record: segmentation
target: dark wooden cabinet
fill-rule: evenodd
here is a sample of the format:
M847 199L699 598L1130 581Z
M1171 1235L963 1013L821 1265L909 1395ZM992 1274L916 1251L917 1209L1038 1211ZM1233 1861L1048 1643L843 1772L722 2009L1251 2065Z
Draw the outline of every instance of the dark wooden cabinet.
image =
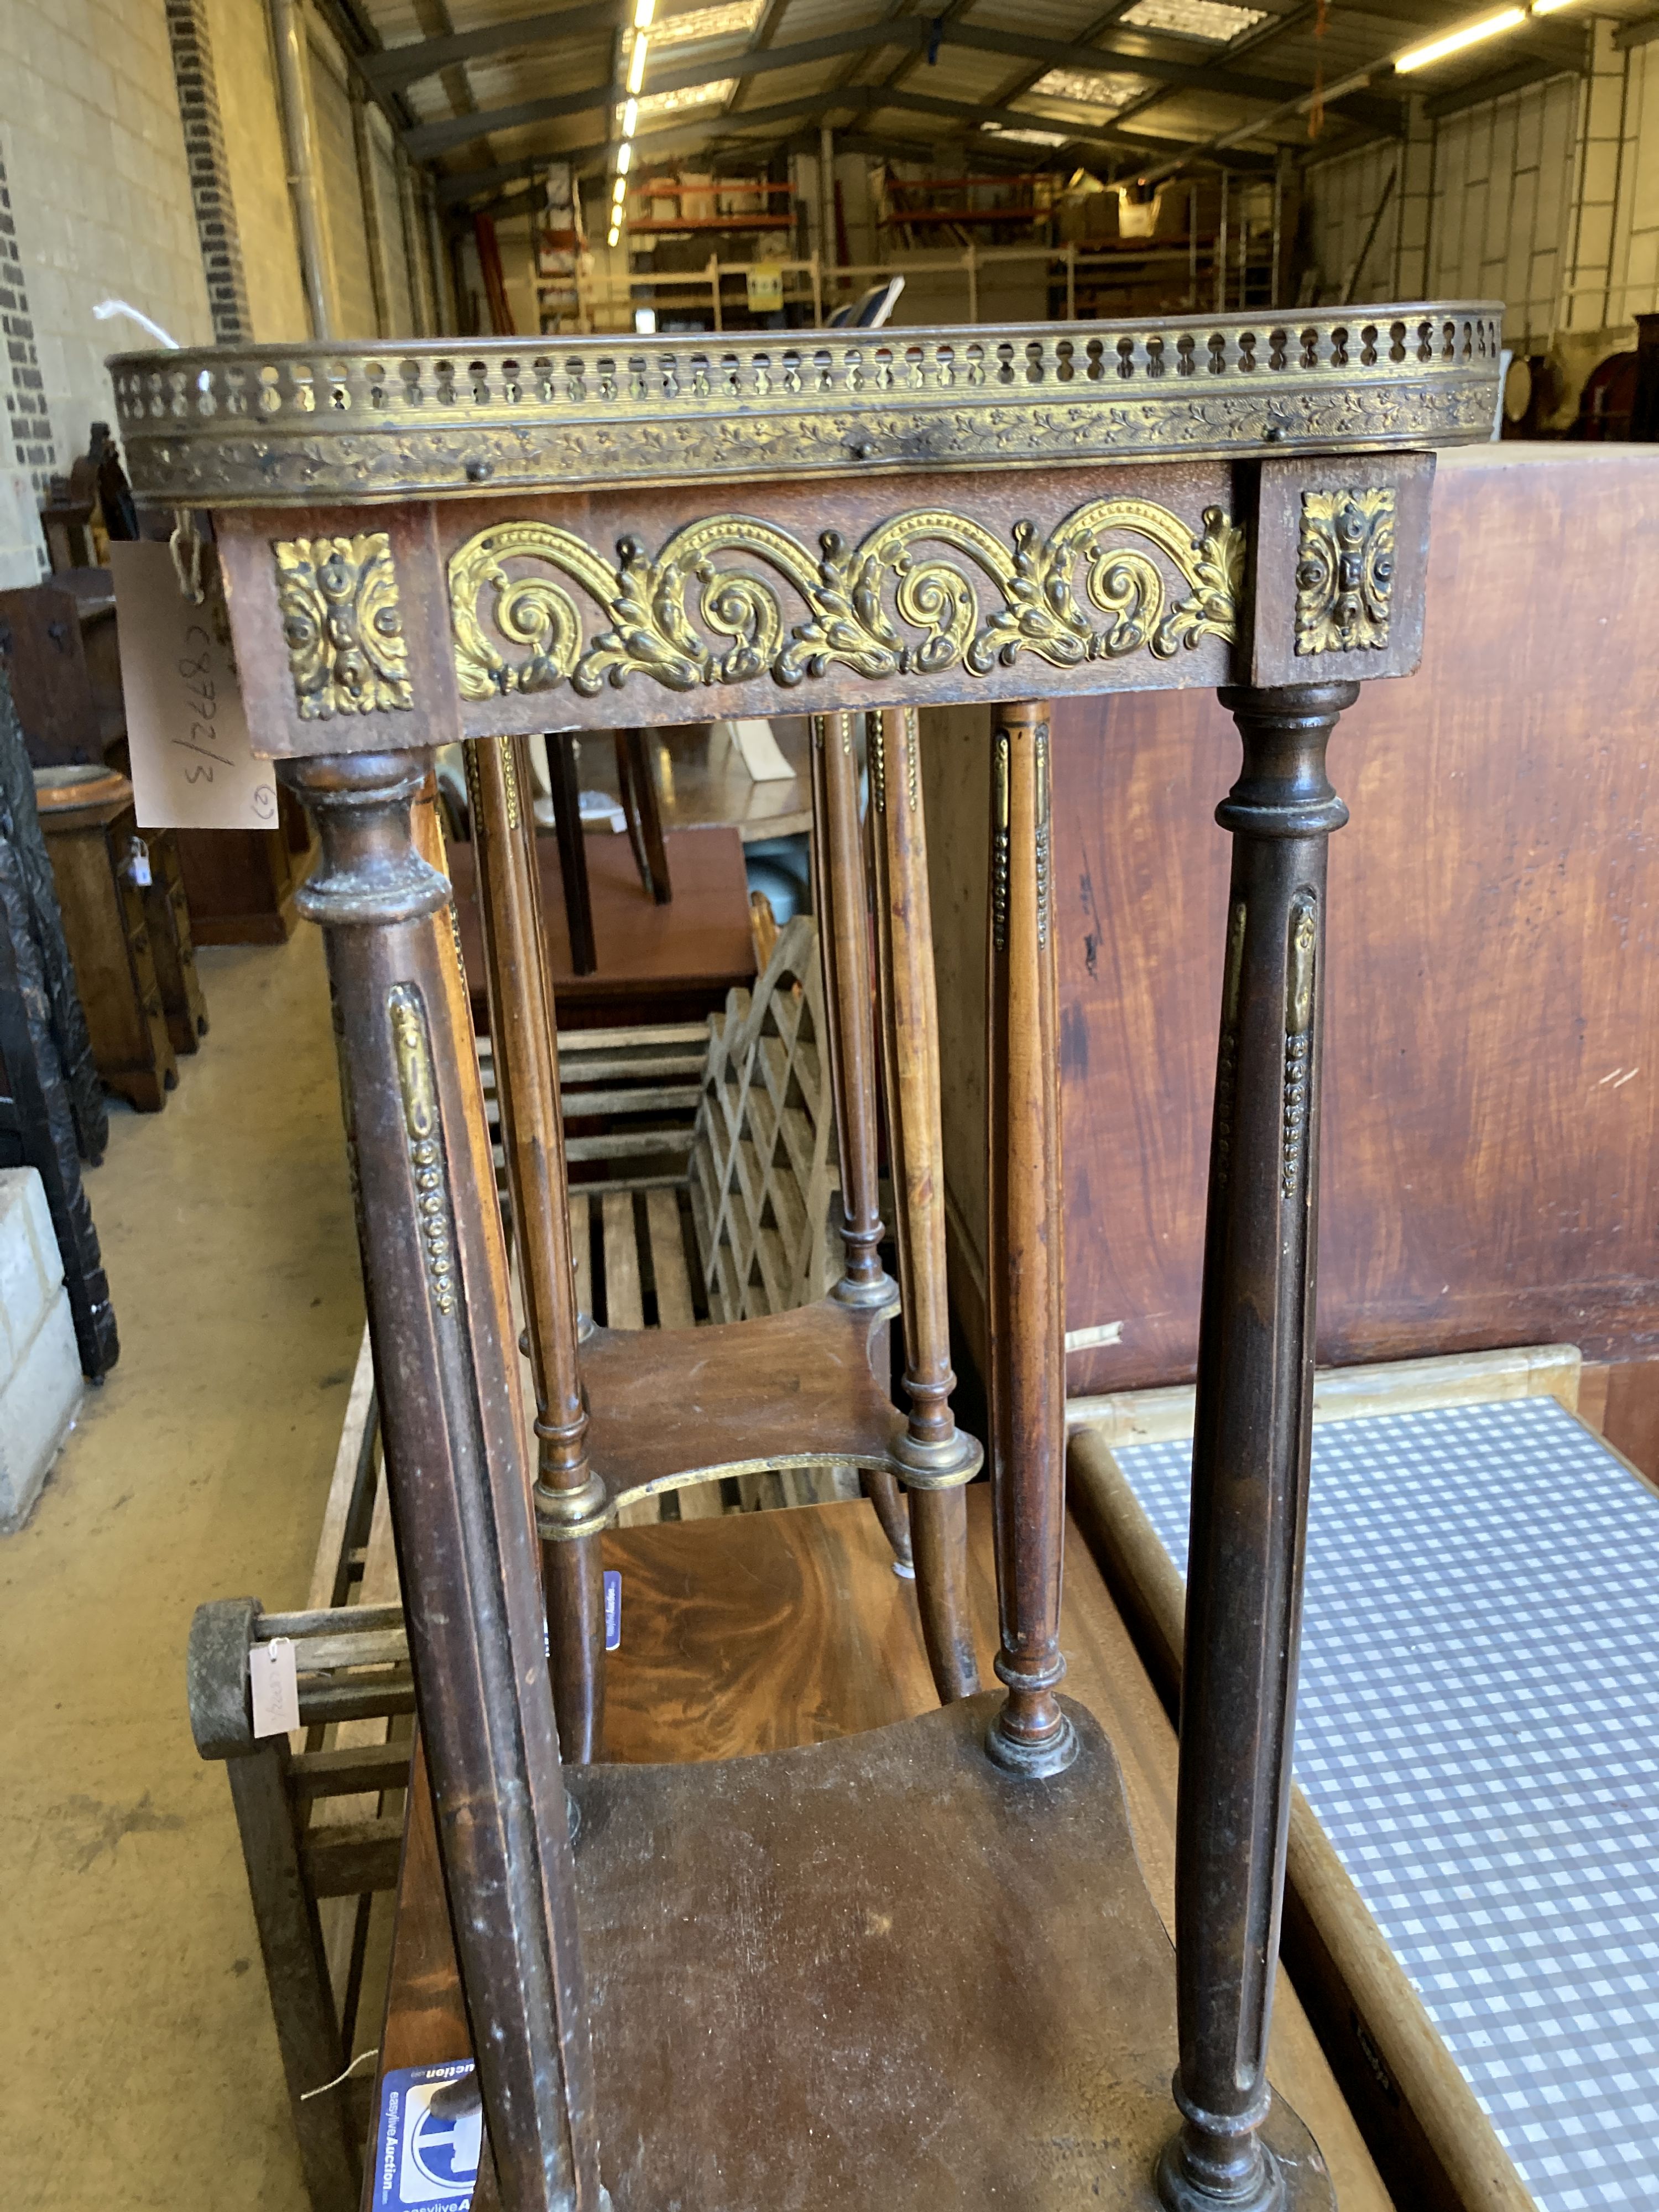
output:
M159 1111L177 1080L176 1049L160 975L165 971L175 994L174 1026L184 1049L193 1050L203 1014L190 946L187 915L180 915L169 895L159 896L148 846L137 833L131 783L112 771L94 768L44 773L36 793L70 950L100 1079L141 1111ZM158 964L156 925L160 923L161 957Z

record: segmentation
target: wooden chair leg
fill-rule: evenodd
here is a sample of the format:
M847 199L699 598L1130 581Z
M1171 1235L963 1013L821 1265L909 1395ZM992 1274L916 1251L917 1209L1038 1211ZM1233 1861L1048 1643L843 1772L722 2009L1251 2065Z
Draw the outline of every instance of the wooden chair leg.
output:
M513 2118L494 2143L506 2212L543 2212L550 2203L592 2209L599 2203L589 2044L574 1911L573 1865L553 1705L544 1658L544 1613L521 1432L499 1208L463 977L447 932L434 923L451 904L448 884L416 850L410 811L432 762L420 754L324 756L284 763L284 777L305 796L322 830L321 861L296 902L325 932L375 1368L382 1379L385 1455L447 1895L489 1905L454 1914L458 1960L487 2110Z
M603 1728L604 1626L599 1535L608 1504L603 1484L590 1468L586 1442L588 1421L577 1353L578 1319L556 1032L548 977L532 817L523 796L531 789L520 738L477 740L465 746L501 1133L511 1194L538 1415L537 1516L543 1543L555 1701L563 1757L574 1764L596 1757Z
M672 902L672 893L656 784L650 761L651 731L641 728L618 729L614 734L617 773L628 832L642 886L659 905Z
M1354 684L1222 691L1243 735L1243 771L1216 817L1234 838L1200 1316L1176 1834L1176 1925L1180 2060L1175 2094L1183 2119L1159 2166L1160 2196L1170 2212L1267 2212L1281 2201L1283 2182L1258 2131L1271 2104L1266 2065L1285 1861L1312 1404L1322 948L1328 838L1347 817L1325 774L1325 750L1340 711L1359 696Z
M347 2060L318 1911L305 1877L293 1799L288 1786L289 1745L284 1735L253 1740L247 1714L247 1677L258 1601L247 1599L219 1601L199 1608L190 1633L188 1678L191 1725L202 1757L225 1760L298 2148L313 2212L356 2212L361 2191L361 2154L349 2097L340 2089L322 2096L308 2095L339 2075Z
M981 1464L978 1444L957 1429L949 1401L956 1380L950 1364L937 1006L916 708L908 708L866 716L883 1071L910 1415L896 1454L904 1465L920 1610L933 1678L943 1701L976 1694L980 1685L967 1603L966 1502L961 1486Z
M1066 1669L1059 1645L1064 1515L1063 1257L1055 957L1050 858L1050 722L1047 702L1018 702L997 711L993 731L993 824L988 963L989 1251L988 1255L992 1475L1001 1646L994 1666L1009 1694L987 1735L988 1753L1008 1770L1028 1775L1054 1774L1077 1757L1076 1733L1054 1693Z
M581 976L596 971L598 964L584 832L580 818L577 741L574 733L549 733L546 742L555 831L559 851L562 887L573 973Z

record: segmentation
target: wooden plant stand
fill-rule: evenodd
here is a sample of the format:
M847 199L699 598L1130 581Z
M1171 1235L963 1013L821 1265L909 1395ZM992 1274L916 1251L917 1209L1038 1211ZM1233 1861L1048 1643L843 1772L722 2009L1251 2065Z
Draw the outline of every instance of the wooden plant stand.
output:
M1500 352L1498 311L1464 305L1250 320L725 340L719 353L575 340L529 359L517 344L168 353L113 364L124 442L140 498L217 513L252 731L318 819L322 858L299 903L325 927L416 1700L493 2164L484 2187L512 2212L771 2211L780 2202L1042 2212L1325 2212L1334 2200L1321 2155L1265 2075L1285 1862L1311 1387L1326 842L1347 817L1325 773L1326 744L1363 678L1409 675L1420 656L1431 448L1488 434ZM821 1305L629 1345L580 1341L532 837L519 741L537 730L613 726L630 685L659 724L746 712L787 690L814 714L814 842L844 1218L844 1273ZM1064 1412L1049 697L1073 691L1217 687L1243 738L1243 769L1217 817L1231 838L1197 1411L1172 1960L1134 1862L1114 1756L1095 1718L1059 1696ZM690 1768L600 1767L599 1535L630 1489L703 1478L742 1444L769 1459L789 1432L831 1461L876 1455L908 1492L924 1625L946 1710L834 1744ZM961 1486L978 1462L948 1407L937 1069L916 709L982 701L994 720L988 823L992 1461L1003 1691L971 1698ZM538 1407L536 1480L527 1480L501 1231L449 900L424 794L434 744L469 745L492 1024ZM899 1285L881 1273L872 1103L880 1085L892 1133ZM854 781L854 714L867 714L879 1024L871 1005L866 876ZM881 1404L872 1334L902 1316L907 1409Z

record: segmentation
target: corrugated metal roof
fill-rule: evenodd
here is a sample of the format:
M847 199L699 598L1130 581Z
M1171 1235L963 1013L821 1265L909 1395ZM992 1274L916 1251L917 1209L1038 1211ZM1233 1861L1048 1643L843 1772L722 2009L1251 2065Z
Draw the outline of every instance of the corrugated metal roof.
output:
M1470 0L1332 0L1322 35L1315 37L1313 0L1234 0L1234 13L1204 16L1208 0L663 0L648 42L641 133L672 131L687 150L742 134L753 143L832 126L950 147L954 162L992 143L980 128L983 110L1004 111L999 120L1181 146L1261 126L1239 143L1245 152L1310 146L1304 119L1269 115L1322 81L1332 86L1470 16ZM410 149L458 180L477 175L481 196L501 185L489 173L579 148L600 168L613 134L634 0L590 0L550 15L549 0L356 0L381 44L406 56L424 41L534 19L534 38L499 45L396 87L404 113L416 122ZM1332 109L1321 146L1387 129L1405 91L1455 100L1530 66L1540 72L1574 67L1589 17L1577 7L1403 78L1376 80L1349 110ZM478 112L440 145L420 131L467 114ZM1651 0L1597 0L1598 13L1638 14ZM1065 150L1030 148L1030 159L1063 165ZM672 27L696 21L696 36L674 38ZM559 113L516 112L538 102L556 105ZM937 15L940 37L930 58L929 22ZM1089 76L1102 80L1102 98L1087 98Z

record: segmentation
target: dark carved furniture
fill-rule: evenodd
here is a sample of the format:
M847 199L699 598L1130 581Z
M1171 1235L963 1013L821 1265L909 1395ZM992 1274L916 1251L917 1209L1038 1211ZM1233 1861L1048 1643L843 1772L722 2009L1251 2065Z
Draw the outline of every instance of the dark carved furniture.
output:
M1462 306L1269 321L838 337L820 346L505 348L184 352L114 364L123 435L141 499L215 507L252 731L319 817L324 854L302 902L326 929L401 1562L416 1698L500 2200L512 2209L821 2202L889 2207L1328 2208L1321 2157L1263 2072L1282 1885L1309 1429L1325 839L1346 817L1323 769L1327 739L1361 678L1409 674L1420 655L1431 447L1485 436L1496 401L1498 313ZM813 711L817 866L840 1121L847 1267L834 1298L799 1314L653 1340L653 1404L628 1345L579 1337L556 1118L556 1059L533 917L538 884L515 749L534 730L611 726L629 685L663 721L741 712L782 684ZM810 1425L827 1457L885 1461L947 1556L971 1454L948 1422L935 1291L938 1147L896 1175L908 1413L885 1405L866 1348L896 1301L880 1275L871 1127L876 1066L850 716L869 712L892 1098L899 1127L931 1082L927 994L894 943L921 926L920 705L983 698L995 712L988 813L991 1137L1000 1340L989 1364L1004 1689L838 1744L692 1768L580 1765L598 1734L597 1536L628 1486L675 1477L740 1425L763 1459ZM1111 1747L1087 1711L1058 1696L1062 1441L1051 699L1093 691L1221 687L1243 739L1243 768L1220 812L1234 842L1211 1167L1191 1609L1206 1627L1186 1666L1176 1970L1133 1861ZM422 795L434 741L472 738L486 955L537 1385L538 1475L526 1481L501 1229L448 902ZM947 1688L961 1660L950 1571L933 1576L932 1658Z
M107 1117L38 813L33 775L4 677L0 672L0 1166L32 1166L40 1174L64 1269L83 1373L100 1379L118 1357L118 1341L108 1285L80 1168L100 1160L108 1138Z

